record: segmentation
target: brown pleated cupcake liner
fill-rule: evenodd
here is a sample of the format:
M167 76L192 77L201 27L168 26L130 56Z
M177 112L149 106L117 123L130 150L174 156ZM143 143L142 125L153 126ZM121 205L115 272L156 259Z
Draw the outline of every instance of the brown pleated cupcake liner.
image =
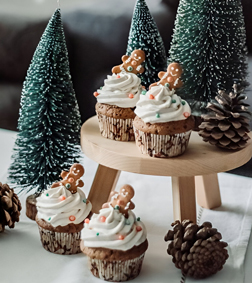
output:
M99 113L97 113L99 124L100 131L102 136L109 139L119 141L133 141L135 140L133 128L133 119L119 119L108 117Z
M191 130L186 132L170 135L160 135L143 132L138 129L134 127L135 138L137 147L138 147L142 154L148 155L152 157L164 158L177 156L183 154L187 147L190 139Z
M93 275L97 277L106 281L114 282L118 282L131 280L137 277L140 273L145 253L134 259L122 261L111 261L103 260L88 258L88 266Z
M47 251L58 254L65 255L76 254L81 252L80 247L81 236L81 232L69 233L54 232L43 228L39 226L38 226L40 234L41 241L43 246Z

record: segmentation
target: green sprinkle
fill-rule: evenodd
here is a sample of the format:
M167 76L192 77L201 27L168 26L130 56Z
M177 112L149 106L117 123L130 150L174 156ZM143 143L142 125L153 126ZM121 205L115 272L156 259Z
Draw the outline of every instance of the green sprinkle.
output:
M140 217L137 217L137 221L140 221Z
M172 103L176 103L176 100L174 99L172 99Z
M156 118L160 118L160 114L158 113L156 113Z
M169 83L165 83L165 87L169 87L170 86Z
M145 95L147 92L146 90L142 90L141 94Z
M49 217L48 221L52 220L51 219L51 217Z
M66 185L67 190L68 189L72 186L68 183Z
M116 210L119 210L120 207L117 205L113 208Z
M182 100L181 102L183 106L184 104L185 106L186 102Z
M86 203L86 199L84 199L83 202Z
M100 89L102 90L103 87L101 85Z
M49 196L49 193L47 193L46 196Z
M99 233L96 233L96 236L99 236Z

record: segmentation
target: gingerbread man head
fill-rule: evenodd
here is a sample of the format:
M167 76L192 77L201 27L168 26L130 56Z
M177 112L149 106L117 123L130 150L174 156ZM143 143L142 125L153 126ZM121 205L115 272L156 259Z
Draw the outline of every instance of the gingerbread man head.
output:
M63 180L52 184L51 188L54 188L58 186L63 185L74 194L75 193L77 192L77 188L79 187L83 187L84 185L83 181L79 179L84 175L84 169L82 165L76 163L72 165L69 172L65 171L62 171L61 176Z
M159 72L158 76L160 79L160 81L152 84L151 86L150 84L150 89L152 86L159 85L163 85L169 87L171 90L174 89L180 88L183 84L181 80L180 79L181 76L183 71L182 68L179 63L176 63L174 62L170 64L169 65L166 72Z
M132 52L130 56L124 55L122 57L123 64L116 66L112 68L112 73L118 74L119 73L123 71L136 74L142 74L144 71L144 69L142 65L140 65L144 62L145 58L145 53L143 50L137 49Z
M109 207L110 205L116 209L118 209L121 213L125 215L126 219L128 216L128 210L130 209L134 209L135 205L134 204L131 200L133 198L134 194L134 190L131 185L125 184L127 185L122 186L118 193L114 191L110 193L110 195L109 202L105 203L102 207L103 208Z

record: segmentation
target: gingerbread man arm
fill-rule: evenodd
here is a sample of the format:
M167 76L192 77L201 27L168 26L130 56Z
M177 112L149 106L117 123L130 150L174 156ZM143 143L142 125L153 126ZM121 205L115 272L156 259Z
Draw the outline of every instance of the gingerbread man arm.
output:
M144 70L143 66L139 65L139 68L137 70L139 74L141 74L145 71Z
M60 182L55 182L57 183L53 183L51 186L51 188L54 188L60 186Z
M84 182L81 180L79 180L77 184L78 187L83 187L84 186Z
M158 82L156 82L152 84L149 86L149 90L150 89L154 86L158 85Z
M124 63L126 61L131 57L127 55L123 55L121 58L121 59Z
M166 73L167 72L162 71L158 73L158 76L161 80L163 77Z
M62 171L60 175L62 178L62 179L66 179L65 178L69 172L65 171Z
M117 66L114 66L112 69L112 73L117 74L121 72L121 70L120 66L123 66L121 65Z

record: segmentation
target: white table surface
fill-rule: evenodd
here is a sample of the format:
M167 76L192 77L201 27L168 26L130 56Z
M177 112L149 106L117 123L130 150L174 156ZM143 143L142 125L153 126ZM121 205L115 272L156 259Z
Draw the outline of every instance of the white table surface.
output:
M25 195L20 196L23 207L20 222L12 229L6 228L5 232L0 234L0 283L22 282L29 283L51 282L55 283L104 282L91 275L86 266L86 258L84 254L66 256L49 253L42 248L36 223L25 217ZM167 246L163 239L173 220L172 211L172 197L170 177L158 177L122 172L117 188L126 183L132 184L136 192L133 200L136 205L135 212L147 226L149 245L140 276L131 282L153 282L157 283L170 282L180 283L181 273L174 266L166 252ZM202 217L209 216L213 224L223 235L224 240L232 236L219 229L224 212L230 210L231 214L239 214L238 201L243 190L249 193L252 186L252 179L225 173L218 174L223 204L221 208L210 212L204 209ZM245 262L239 270L239 279L234 279L231 258L220 272L202 282L232 282L239 283L243 282L252 283L252 246L251 239L247 247L243 244L247 250ZM0 182L6 182L8 168L11 158L11 152L15 139L16 133L0 129ZM85 184L83 191L88 194L95 172L97 164L85 157L83 163L85 170L84 180ZM185 282L201 282L187 278ZM236 227L232 227L234 234L237 233ZM234 206L229 206L230 201L234 202ZM233 223L226 223L230 228ZM238 234L243 232L238 230Z

